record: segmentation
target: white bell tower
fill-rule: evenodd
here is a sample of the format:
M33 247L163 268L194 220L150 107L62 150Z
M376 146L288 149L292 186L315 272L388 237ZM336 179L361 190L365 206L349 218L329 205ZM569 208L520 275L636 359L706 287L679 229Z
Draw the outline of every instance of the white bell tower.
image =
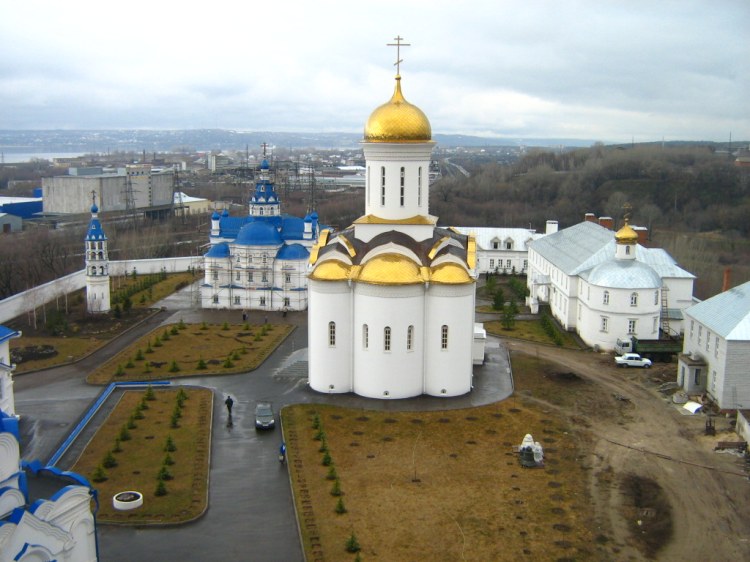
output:
M93 203L91 209L92 215L85 241L86 287L87 311L91 313L105 313L110 311L110 280L108 268L108 257L107 238L102 228L98 215L98 208L95 201L96 195L92 191Z

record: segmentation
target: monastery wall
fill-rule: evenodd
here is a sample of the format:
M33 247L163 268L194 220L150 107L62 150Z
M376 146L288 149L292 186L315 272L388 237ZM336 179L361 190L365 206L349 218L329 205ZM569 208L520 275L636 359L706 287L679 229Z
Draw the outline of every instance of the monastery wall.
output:
M0 324L4 324L19 316L65 295L85 287L86 278L84 269L7 298L0 301ZM202 257L182 257L176 258L113 261L109 262L110 275L118 275L131 274L134 268L139 275L143 274L158 273L163 269L170 273L185 272L191 268L200 268L202 264Z

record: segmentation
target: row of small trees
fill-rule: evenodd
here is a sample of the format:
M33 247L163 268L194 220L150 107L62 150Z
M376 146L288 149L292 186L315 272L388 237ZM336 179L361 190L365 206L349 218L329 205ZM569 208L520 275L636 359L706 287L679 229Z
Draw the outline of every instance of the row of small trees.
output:
M145 418L144 411L149 409L148 403L156 399L153 389L150 385L132 412L127 421L121 428L114 440L114 446L104 456L92 473L92 481L97 482L102 482L108 479L107 469L112 469L118 466L117 455L123 451L122 443L132 439L131 431L137 428L139 422ZM165 482L174 478L169 468L176 463L170 454L177 449L172 437L168 434L163 448L165 455L160 468L156 476L157 484L154 492L154 496L162 496L168 493ZM176 396L176 401L171 420L171 428L179 427L179 419L182 415L183 404L188 397L184 389L180 389Z
M343 499L343 493L338 475L328 446L325 432L322 426L322 422L318 413L313 415L312 427L316 432L313 438L320 442L319 451L322 455L321 462L322 465L328 467L328 471L325 478L333 483L329 494L337 498L336 504L334 510L336 513L341 515L347 512ZM346 551L352 553L357 553L356 561L360 560L359 552L361 548L353 531L346 541L345 547Z

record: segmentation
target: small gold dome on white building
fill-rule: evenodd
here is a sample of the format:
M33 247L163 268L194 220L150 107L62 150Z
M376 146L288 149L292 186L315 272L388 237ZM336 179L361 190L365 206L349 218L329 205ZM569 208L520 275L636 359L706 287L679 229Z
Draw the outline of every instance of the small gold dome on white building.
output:
M406 101L401 91L400 81L401 77L397 75L394 93L390 101L376 108L371 114L365 126L364 135L364 142L380 142L384 143L397 142L426 142L431 140L431 126L425 114L416 106Z
M616 244L634 244L638 242L638 236L634 229L629 225L626 218L624 226L615 234Z

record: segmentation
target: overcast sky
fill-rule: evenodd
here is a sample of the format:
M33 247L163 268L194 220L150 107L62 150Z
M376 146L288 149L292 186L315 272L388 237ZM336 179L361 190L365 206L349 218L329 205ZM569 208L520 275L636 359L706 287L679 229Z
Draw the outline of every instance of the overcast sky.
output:
M126 2L0 0L0 129L96 129L119 128L176 129L219 128L256 131L360 132L372 109L391 98L396 50L385 45L399 34L412 46L401 49L404 96L427 114L434 132L522 138L544 137L590 139L605 141L704 140L750 140L750 0L619 1L383 0L372 2L329 0L277 0L273 2L130 0Z

